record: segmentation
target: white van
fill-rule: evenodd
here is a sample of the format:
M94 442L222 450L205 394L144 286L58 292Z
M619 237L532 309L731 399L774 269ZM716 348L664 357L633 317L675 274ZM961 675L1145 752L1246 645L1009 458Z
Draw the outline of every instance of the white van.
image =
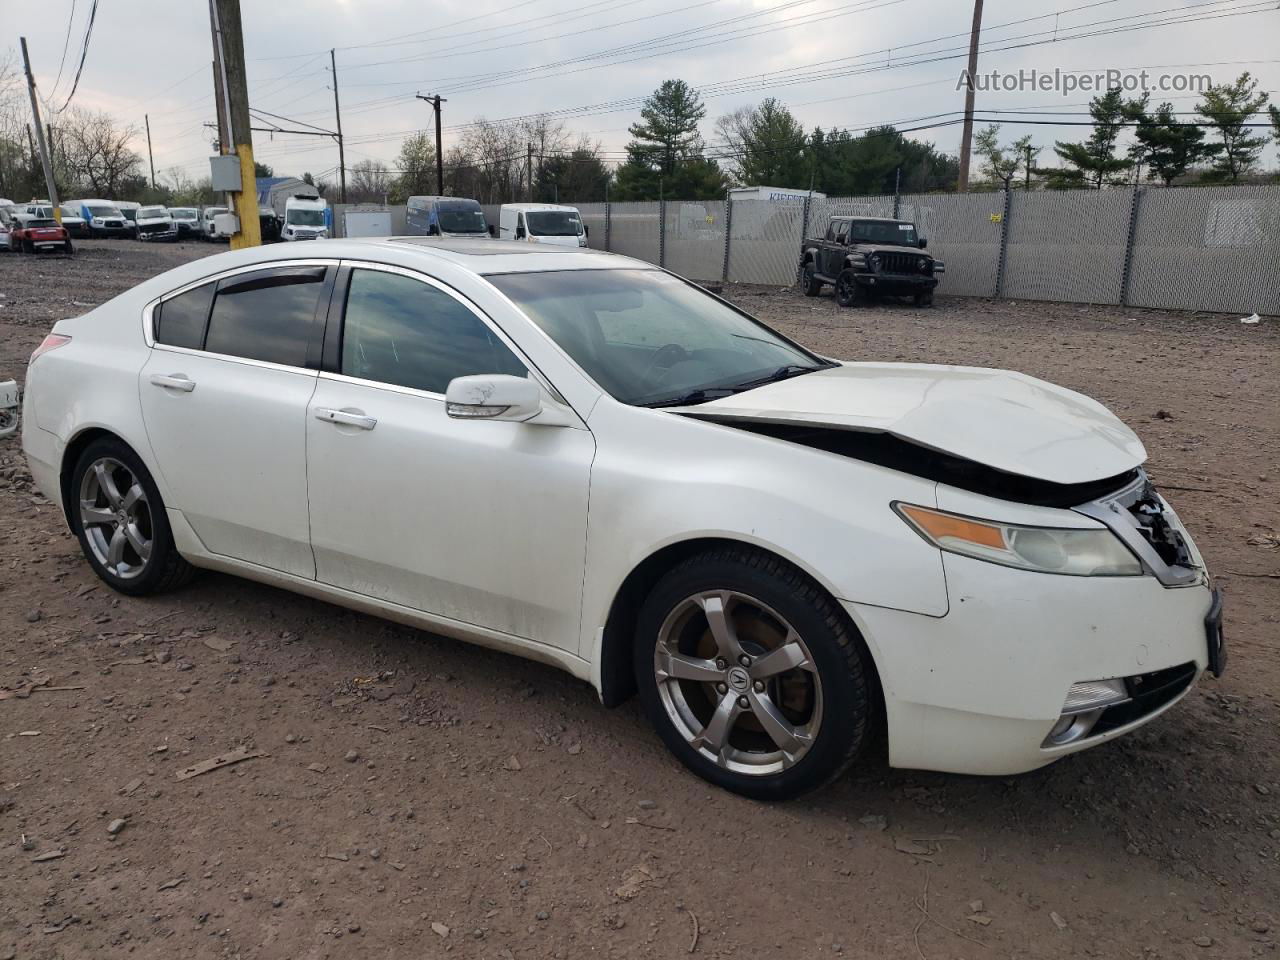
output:
M327 201L315 195L309 196L292 196L286 199L284 223L281 232L281 239L287 241L322 239L329 237L327 212L328 208Z
M587 229L583 223L579 212L575 207L553 204L533 203L503 204L500 210L500 239L517 240L566 246L587 247Z

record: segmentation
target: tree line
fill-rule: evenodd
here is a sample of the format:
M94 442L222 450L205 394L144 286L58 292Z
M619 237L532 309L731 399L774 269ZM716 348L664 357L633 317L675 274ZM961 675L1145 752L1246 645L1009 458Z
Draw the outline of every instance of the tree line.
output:
M956 190L959 168L956 157L887 125L856 132L836 127L806 129L776 97L716 118L710 145L701 133L708 111L697 91L681 79L664 81L643 103L638 121L630 125L625 159L611 170L598 144L547 115L506 122L479 119L465 126L443 155L444 193L494 204L522 200L576 202L720 199L735 184L811 189L833 197ZM1017 188L1078 189L1147 181L1233 183L1260 176L1262 151L1270 138L1280 145L1280 111L1246 71L1233 82L1207 88L1188 122L1167 102L1152 107L1149 96L1127 100L1118 88L1095 97L1089 105L1091 132L1082 142L1057 141L1052 148L1059 165L1042 167L1030 136L1003 143L998 123L976 131L973 148L981 169L971 189ZM55 180L62 196L82 195L186 205L218 202L207 177L194 180L177 167L161 171L154 187L144 172L143 158L132 147L140 132L102 112L73 108L59 115L49 131ZM426 131L405 138L393 163L363 158L347 170L347 201L401 204L410 196L437 193L436 146ZM27 118L25 84L11 57L0 61L0 195L22 200L47 193ZM302 178L331 200L338 199L333 170L314 178L308 171ZM272 167L259 163L258 176L271 176Z

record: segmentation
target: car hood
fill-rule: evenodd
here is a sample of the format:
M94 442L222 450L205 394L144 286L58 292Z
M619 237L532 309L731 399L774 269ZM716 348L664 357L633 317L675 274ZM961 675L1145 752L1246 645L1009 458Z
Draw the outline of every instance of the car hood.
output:
M667 409L703 419L791 424L891 434L907 442L977 462L1003 472L1059 483L1080 483L1114 476L1135 468L1146 459L1146 451L1134 432L1099 403L1083 395L1016 372L984 368L896 363L845 363L697 405Z

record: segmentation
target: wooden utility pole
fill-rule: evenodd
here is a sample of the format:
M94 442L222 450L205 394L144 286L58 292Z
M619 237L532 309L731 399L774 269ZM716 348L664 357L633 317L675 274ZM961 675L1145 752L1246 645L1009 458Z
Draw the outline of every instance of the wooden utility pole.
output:
M346 186L344 144L342 132L339 100L338 81L337 77L335 51L331 47L331 69L333 80L333 87L335 106L336 126L339 155L340 189L340 202L346 203Z
M60 224L61 214L58 196L52 170L52 165L45 139L44 129L41 123L34 79L31 69L26 39L21 37L20 42L33 117L35 136L39 144L40 157L48 193L48 199L52 207L54 217ZM28 126L28 135L31 136L31 126Z
M533 158L533 143L527 143L527 173L528 195L528 201L532 202L534 197L533 188L533 168L532 164Z
M212 65L216 106L215 107L217 126L218 152L224 154L229 152L228 147L230 140L227 130L226 102L223 89L221 68L216 49Z
M1032 163L1032 147L1029 143L1026 148L1025 165L1025 189L1029 190L1031 185Z
M968 188L971 156L971 149L977 66L983 4L983 0L975 0L969 48L967 73L968 81L965 98L965 107L959 165L958 192L966 192Z
M144 114L144 122L146 129L151 186L154 192L156 188L153 154L151 138L149 126L149 115Z
M231 249L261 245L261 238L254 164L239 0L210 0L213 23L213 46L220 70L227 117L227 138L223 142L222 154L234 153L239 159L241 187L234 197L239 230L230 237Z
M448 101L438 95L423 95L419 94L415 97L432 104L434 111L437 184L437 195L444 195L443 180L441 104Z

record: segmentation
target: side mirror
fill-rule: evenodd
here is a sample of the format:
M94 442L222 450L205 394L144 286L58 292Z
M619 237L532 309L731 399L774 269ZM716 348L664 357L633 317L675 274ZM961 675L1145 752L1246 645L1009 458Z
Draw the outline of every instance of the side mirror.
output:
M526 232L524 226L517 226L515 229L515 239L524 239L526 236Z
M589 227L585 224L583 224L583 237L589 237Z
M497 234L496 226L493 224L489 224L487 229L488 233L491 238L496 238Z
M920 238L918 242L920 249L927 249L928 240L924 238Z
M460 376L450 381L446 390L446 412L449 417L461 419L481 419L523 422L537 416L542 410L542 392L540 386L532 379L500 374Z
M440 231L438 224L433 223L428 226L427 231L427 236L434 236L439 235Z

